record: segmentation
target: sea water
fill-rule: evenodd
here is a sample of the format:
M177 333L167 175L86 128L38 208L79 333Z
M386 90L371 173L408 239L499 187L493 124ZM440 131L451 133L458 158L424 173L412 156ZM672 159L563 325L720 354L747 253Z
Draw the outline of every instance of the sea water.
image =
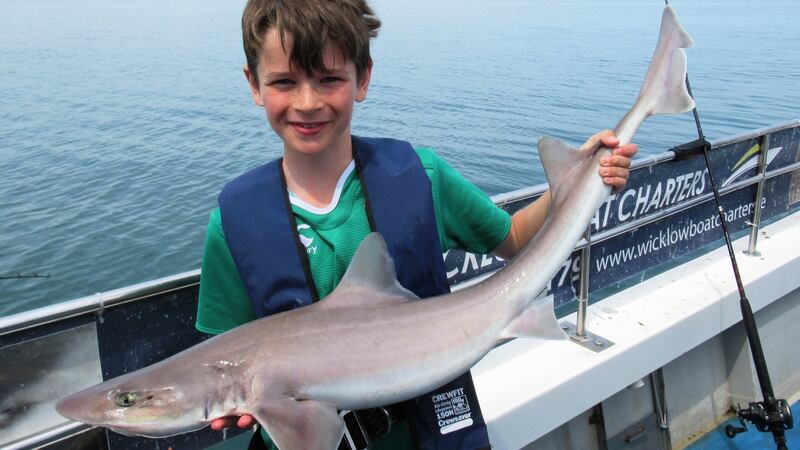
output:
M281 146L265 120L263 111L253 105L242 71L243 55L239 25L243 1L208 0L136 1L108 0L0 0L0 275L21 272L48 274L48 278L0 279L0 316L22 311L197 268L201 261L205 225L222 185L237 174L280 155ZM578 145L600 129L612 128L634 101L656 41L663 1L413 0L375 0L371 3L384 24L373 46L374 71L367 101L357 106L352 130L358 135L403 138L419 146L431 146L471 181L491 195L544 181L535 142L546 133ZM706 135L712 140L797 118L800 101L800 3L794 0L756 2L749 0L671 1L697 45L688 51L689 72ZM648 120L634 139L642 155L655 154L697 137L692 114Z

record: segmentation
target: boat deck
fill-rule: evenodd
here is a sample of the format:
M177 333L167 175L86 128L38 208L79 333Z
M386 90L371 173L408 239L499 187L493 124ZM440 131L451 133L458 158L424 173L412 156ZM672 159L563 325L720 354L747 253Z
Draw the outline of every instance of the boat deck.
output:
M724 422L695 442L687 447L686 450L702 450L717 449L740 450L767 449L774 449L776 446L770 433L764 433L754 432L752 426L748 424L748 432L742 433L736 436L735 439L729 439L725 434L725 429L726 425L741 426L737 418L732 418ZM787 443L792 444L800 443L800 427L796 426L792 429L786 431ZM795 402L791 407L793 418L800 417L800 402Z

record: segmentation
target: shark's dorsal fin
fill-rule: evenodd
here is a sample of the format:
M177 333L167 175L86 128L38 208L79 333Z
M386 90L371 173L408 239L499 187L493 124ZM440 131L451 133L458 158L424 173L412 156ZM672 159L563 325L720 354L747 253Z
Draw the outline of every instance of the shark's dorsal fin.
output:
M359 246L339 284L323 304L330 306L340 306L345 305L358 306L382 304L388 302L404 301L419 298L413 293L401 286L396 277L395 267L384 240L380 234L373 232L366 236Z
M581 162L585 161L593 155L595 149L591 149L584 151L574 148L559 140L548 136L543 136L538 143L539 156L542 163L547 179L553 203L558 203L560 191L559 187L567 183L576 171L580 174L579 166Z

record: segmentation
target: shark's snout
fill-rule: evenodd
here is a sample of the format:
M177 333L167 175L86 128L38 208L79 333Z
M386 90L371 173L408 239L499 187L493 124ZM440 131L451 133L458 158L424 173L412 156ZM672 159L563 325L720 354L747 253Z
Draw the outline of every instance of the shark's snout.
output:
M62 416L68 419L93 425L97 425L101 424L106 412L109 408L108 399L108 393L107 389L98 389L103 385L98 385L72 394L58 401L55 406L55 410Z
M62 416L71 420L81 421L82 416L85 414L85 403L79 394L74 394L58 401L55 406L56 411Z

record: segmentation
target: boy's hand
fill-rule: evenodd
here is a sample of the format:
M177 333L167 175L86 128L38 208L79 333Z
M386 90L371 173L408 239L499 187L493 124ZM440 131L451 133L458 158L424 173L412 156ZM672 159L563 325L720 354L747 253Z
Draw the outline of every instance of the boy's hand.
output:
M511 229L505 239L491 252L495 255L505 259L509 259L515 256L532 238L544 224L550 204L550 194L548 190L538 200L513 214ZM612 154L603 158L600 162L601 166L599 172L605 184L611 186L617 191L624 187L628 178L631 159L638 151L636 144L629 144L619 147L619 141L614 135L612 131L606 130L595 135L588 139L581 149L594 148L604 146L612 149Z
M212 430L218 431L235 426L245 429L250 428L255 422L254 418L251 415L245 414L241 416L229 416L213 420L210 425Z
M627 182L631 160L638 151L638 146L632 143L619 147L619 141L610 130L605 130L589 138L581 148L588 148L602 145L612 149L612 154L603 158L600 162L601 166L599 172L605 184L611 186L616 190L620 190Z

